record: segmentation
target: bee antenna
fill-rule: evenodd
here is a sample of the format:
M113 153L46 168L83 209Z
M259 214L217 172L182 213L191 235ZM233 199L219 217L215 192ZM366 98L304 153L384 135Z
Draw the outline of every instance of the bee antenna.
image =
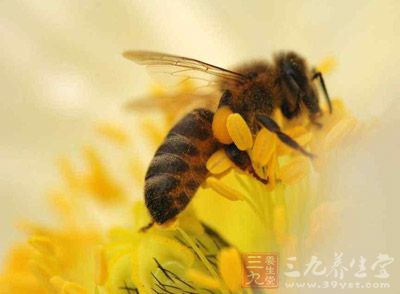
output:
M330 115L332 112L332 104L326 87L323 76L321 72L317 72L315 73L314 74L312 80L313 78L313 80L317 78L319 79L320 83L324 93L325 99L328 105Z

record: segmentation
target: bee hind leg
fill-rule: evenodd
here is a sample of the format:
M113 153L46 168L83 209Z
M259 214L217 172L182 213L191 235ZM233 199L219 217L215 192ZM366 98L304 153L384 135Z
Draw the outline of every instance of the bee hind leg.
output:
M257 114L256 117L257 121L264 127L268 129L270 131L276 134L281 141L290 147L300 152L306 156L312 159L314 159L316 156L306 150L300 145L292 138L288 135L281 131L281 130L278 124L271 118L263 114Z
M253 167L252 164L251 160L247 152L239 150L236 145L233 143L228 145L224 145L224 150L229 159L233 161L236 166L242 170L248 172L258 180L266 185L269 181L258 176Z

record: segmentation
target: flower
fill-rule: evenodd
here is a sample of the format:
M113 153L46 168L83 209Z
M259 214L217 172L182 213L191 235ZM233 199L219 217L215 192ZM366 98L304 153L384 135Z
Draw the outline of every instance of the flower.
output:
M87 167L84 171L76 169L66 156L59 160L59 169L64 182L60 187L51 191L49 198L60 218L62 225L51 227L27 223L21 227L28 233L28 242L12 248L9 259L0 280L0 290L5 293L91 293L95 290L99 293L182 293L186 292L207 293L242 293L241 283L243 268L240 252L279 252L283 257L308 251L323 237L323 232L340 208L336 203L328 200L323 190L324 170L334 156L336 147L342 145L361 130L360 125L339 99L333 99L334 114L330 115L324 109L325 115L321 118L322 128L312 125L304 115L295 120L285 120L280 112L276 111L273 116L284 131L317 156L317 160L311 160L284 145L273 133L263 128L253 137L244 119L238 114L223 109L217 113L213 129L219 138L227 143L234 142L240 150L246 151L250 156L255 174L243 172L220 150L211 156L206 166L210 174L189 207L171 224L160 226L156 225L144 232L140 230L151 221L142 200L132 206L127 200L127 194L131 189L114 175L99 151L95 147L87 146L83 153ZM132 139L119 127L108 122L97 126L97 132L123 154L132 147ZM151 120L144 120L143 126L155 149L179 115L167 107L163 107L164 124L160 127ZM142 188L145 169L136 159L128 156L129 165L124 171ZM157 90L153 95L156 103L161 103L167 96L174 98L187 97L191 92L191 85L186 84L174 95ZM109 213L121 216L118 220L107 223ZM94 221L93 215L99 216Z

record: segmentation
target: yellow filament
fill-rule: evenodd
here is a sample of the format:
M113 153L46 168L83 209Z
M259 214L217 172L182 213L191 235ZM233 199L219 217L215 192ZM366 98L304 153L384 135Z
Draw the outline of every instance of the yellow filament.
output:
M234 201L239 200L243 200L244 196L238 191L221 182L220 180L213 177L208 177L206 181L206 184L212 189L222 196L230 200Z
M302 179L309 173L310 167L308 159L302 156L303 157L298 157L292 160L292 161L285 165L281 168L278 176L284 184L289 185L294 184Z
M331 129L326 136L324 141L324 145L326 149L333 147L343 140L356 126L357 125L357 121L353 118L346 118L341 120L333 127Z

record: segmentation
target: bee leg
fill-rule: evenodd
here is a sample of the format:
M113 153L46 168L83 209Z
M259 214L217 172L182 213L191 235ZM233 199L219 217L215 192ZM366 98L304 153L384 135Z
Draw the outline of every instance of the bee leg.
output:
M247 171L258 180L265 184L269 183L266 179L262 179L262 178L258 176L253 167L252 164L251 160L247 152L239 150L236 145L233 143L232 144L226 145L223 147L227 156L229 157L229 159L233 161L237 167L244 171Z
M232 92L228 90L225 90L222 95L219 102L218 108L223 106L227 106L231 105L232 97Z
M292 148L298 151L312 159L315 158L315 155L307 151L288 135L282 132L278 124L271 118L263 114L258 114L257 113L256 118L259 123L270 131L276 134L281 141Z
M293 108L286 99L282 102L281 109L282 113L286 118L290 119L298 115L300 111L300 104L301 98L299 94L296 103L296 105L294 109L291 108Z
M251 164L251 160L248 154L244 151L239 150L236 145L233 143L228 145L224 145L223 149L224 147L225 152L231 161L232 160L235 164L236 166L243 170L247 170Z

